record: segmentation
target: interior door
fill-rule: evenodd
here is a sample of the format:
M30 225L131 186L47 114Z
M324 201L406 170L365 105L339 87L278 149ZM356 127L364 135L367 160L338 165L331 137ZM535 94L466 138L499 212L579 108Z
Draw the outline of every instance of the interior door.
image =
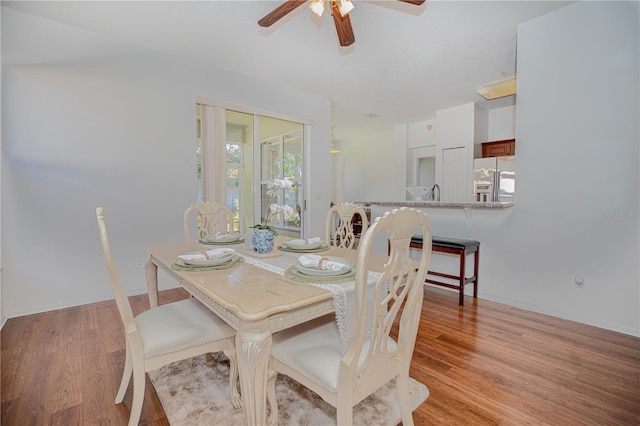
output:
M442 177L441 202L467 202L468 171L467 162L467 147L459 147L455 148L443 149L442 166Z

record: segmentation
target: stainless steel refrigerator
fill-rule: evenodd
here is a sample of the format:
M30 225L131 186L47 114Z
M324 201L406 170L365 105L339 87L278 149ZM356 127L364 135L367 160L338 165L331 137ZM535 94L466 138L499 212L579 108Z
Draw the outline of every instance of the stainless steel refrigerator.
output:
M515 156L505 156L501 157L480 158L474 160L474 201L479 202L510 202L514 201L515 193Z

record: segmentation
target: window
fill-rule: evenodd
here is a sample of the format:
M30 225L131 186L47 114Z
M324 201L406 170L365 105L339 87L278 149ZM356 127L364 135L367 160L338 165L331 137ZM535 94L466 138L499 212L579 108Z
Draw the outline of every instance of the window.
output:
M302 235L304 215L304 158L303 154L304 140L304 126L307 122L280 118L223 107L200 101L197 105L197 144L196 148L198 183L198 200L225 202L234 213L234 228L241 232L248 232L251 226L262 221L267 208L268 198L266 191L268 182L274 179L288 178L296 184L293 189L282 190L277 195L279 204L291 207L288 214L281 213L271 216L271 225L284 235L298 237Z

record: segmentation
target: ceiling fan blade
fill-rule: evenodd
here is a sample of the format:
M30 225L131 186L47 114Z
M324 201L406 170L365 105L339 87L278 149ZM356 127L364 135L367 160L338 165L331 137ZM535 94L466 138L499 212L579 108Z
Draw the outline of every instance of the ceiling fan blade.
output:
M331 6L331 13L333 17L340 45L344 47L349 46L355 42L355 37L350 20L349 15L342 16L336 6Z
M269 27L289 13L306 2L306 0L289 0L278 7L258 21L258 24L262 27Z
M400 1L416 5L421 5L426 1L424 0L397 0Z

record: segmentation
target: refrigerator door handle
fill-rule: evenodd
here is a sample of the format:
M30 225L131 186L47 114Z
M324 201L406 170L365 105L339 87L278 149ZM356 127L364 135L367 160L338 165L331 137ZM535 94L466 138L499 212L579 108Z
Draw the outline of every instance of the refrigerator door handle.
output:
M497 166L497 164L493 176L493 183L492 196L492 200L490 201L497 202L498 200L500 191L499 187L500 181L500 172Z

